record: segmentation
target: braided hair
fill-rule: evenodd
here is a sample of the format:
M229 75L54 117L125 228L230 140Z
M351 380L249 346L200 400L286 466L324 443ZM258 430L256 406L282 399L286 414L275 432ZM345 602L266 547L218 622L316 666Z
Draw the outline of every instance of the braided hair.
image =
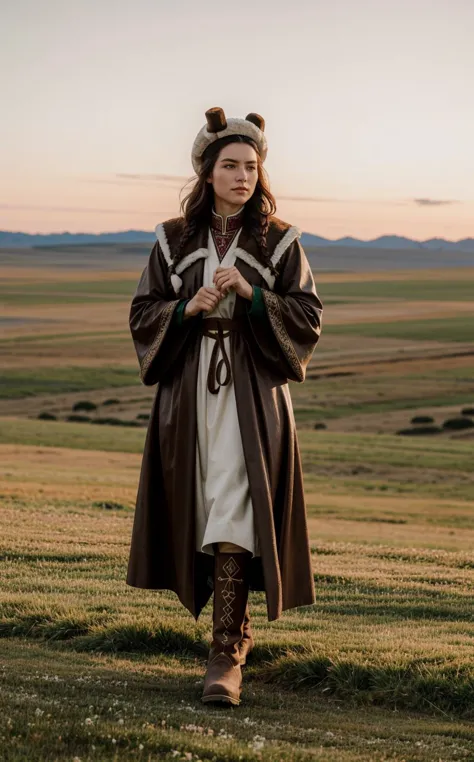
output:
M186 244L195 234L202 224L209 225L211 221L214 192L212 185L206 181L212 173L214 166L221 151L228 144L238 142L245 142L251 145L257 156L257 171L258 179L253 195L245 204L243 224L251 236L257 243L261 262L264 266L269 268L273 275L278 274L272 262L267 247L267 236L270 216L276 213L276 201L269 188L268 177L263 167L256 143L252 139L242 135L231 135L215 141L208 146L203 154L200 170L190 191L181 201L181 212L184 223L179 243L168 275L169 279L175 267L183 257Z

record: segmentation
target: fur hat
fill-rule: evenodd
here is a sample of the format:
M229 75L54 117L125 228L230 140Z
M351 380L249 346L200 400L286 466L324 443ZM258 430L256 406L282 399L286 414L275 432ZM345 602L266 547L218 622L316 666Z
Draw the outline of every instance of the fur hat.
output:
M232 118L226 119L223 109L219 107L213 107L205 112L207 123L199 132L194 141L191 157L194 170L197 174L200 168L202 155L207 147L216 140L232 135L243 135L253 139L257 146L263 163L267 154L267 142L264 133L265 121L259 114L249 113L245 119L239 118Z

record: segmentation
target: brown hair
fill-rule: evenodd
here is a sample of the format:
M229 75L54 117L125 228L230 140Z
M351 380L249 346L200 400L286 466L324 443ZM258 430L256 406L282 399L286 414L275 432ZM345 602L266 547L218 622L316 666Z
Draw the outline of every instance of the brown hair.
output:
M267 234L270 216L276 213L276 201L269 188L268 177L263 167L260 155L256 144L250 137L239 135L232 135L219 139L210 144L203 153L201 166L193 187L180 203L184 225L176 256L172 265L177 264L182 257L185 244L193 236L200 225L210 225L214 194L213 186L206 181L212 172L220 152L229 143L244 142L249 144L256 150L258 179L253 195L245 204L243 226L256 241L259 247L261 258L264 265L270 268L272 273L276 274L267 249Z

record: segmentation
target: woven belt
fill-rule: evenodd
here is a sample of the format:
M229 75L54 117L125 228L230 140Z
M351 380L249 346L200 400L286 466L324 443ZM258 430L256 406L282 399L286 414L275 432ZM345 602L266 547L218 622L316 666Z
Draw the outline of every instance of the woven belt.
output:
M229 336L230 331L241 331L243 327L242 321L225 318L206 318L201 321L201 329L203 335L213 338L215 342L211 356L208 374L207 384L209 391L213 394L217 394L221 386L225 386L229 384L232 378L230 361L226 351L224 340L225 337ZM223 381L221 379L221 372L224 365L227 372ZM219 349L221 350L222 358L217 362Z

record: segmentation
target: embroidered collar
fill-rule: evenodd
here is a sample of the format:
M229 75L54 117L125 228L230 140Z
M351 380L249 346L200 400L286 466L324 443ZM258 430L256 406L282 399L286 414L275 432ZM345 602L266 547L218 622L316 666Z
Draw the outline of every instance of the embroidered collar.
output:
M211 223L211 227L214 232L223 235L234 233L242 227L244 215L244 205L236 213L225 218L215 212L214 207L212 210Z

